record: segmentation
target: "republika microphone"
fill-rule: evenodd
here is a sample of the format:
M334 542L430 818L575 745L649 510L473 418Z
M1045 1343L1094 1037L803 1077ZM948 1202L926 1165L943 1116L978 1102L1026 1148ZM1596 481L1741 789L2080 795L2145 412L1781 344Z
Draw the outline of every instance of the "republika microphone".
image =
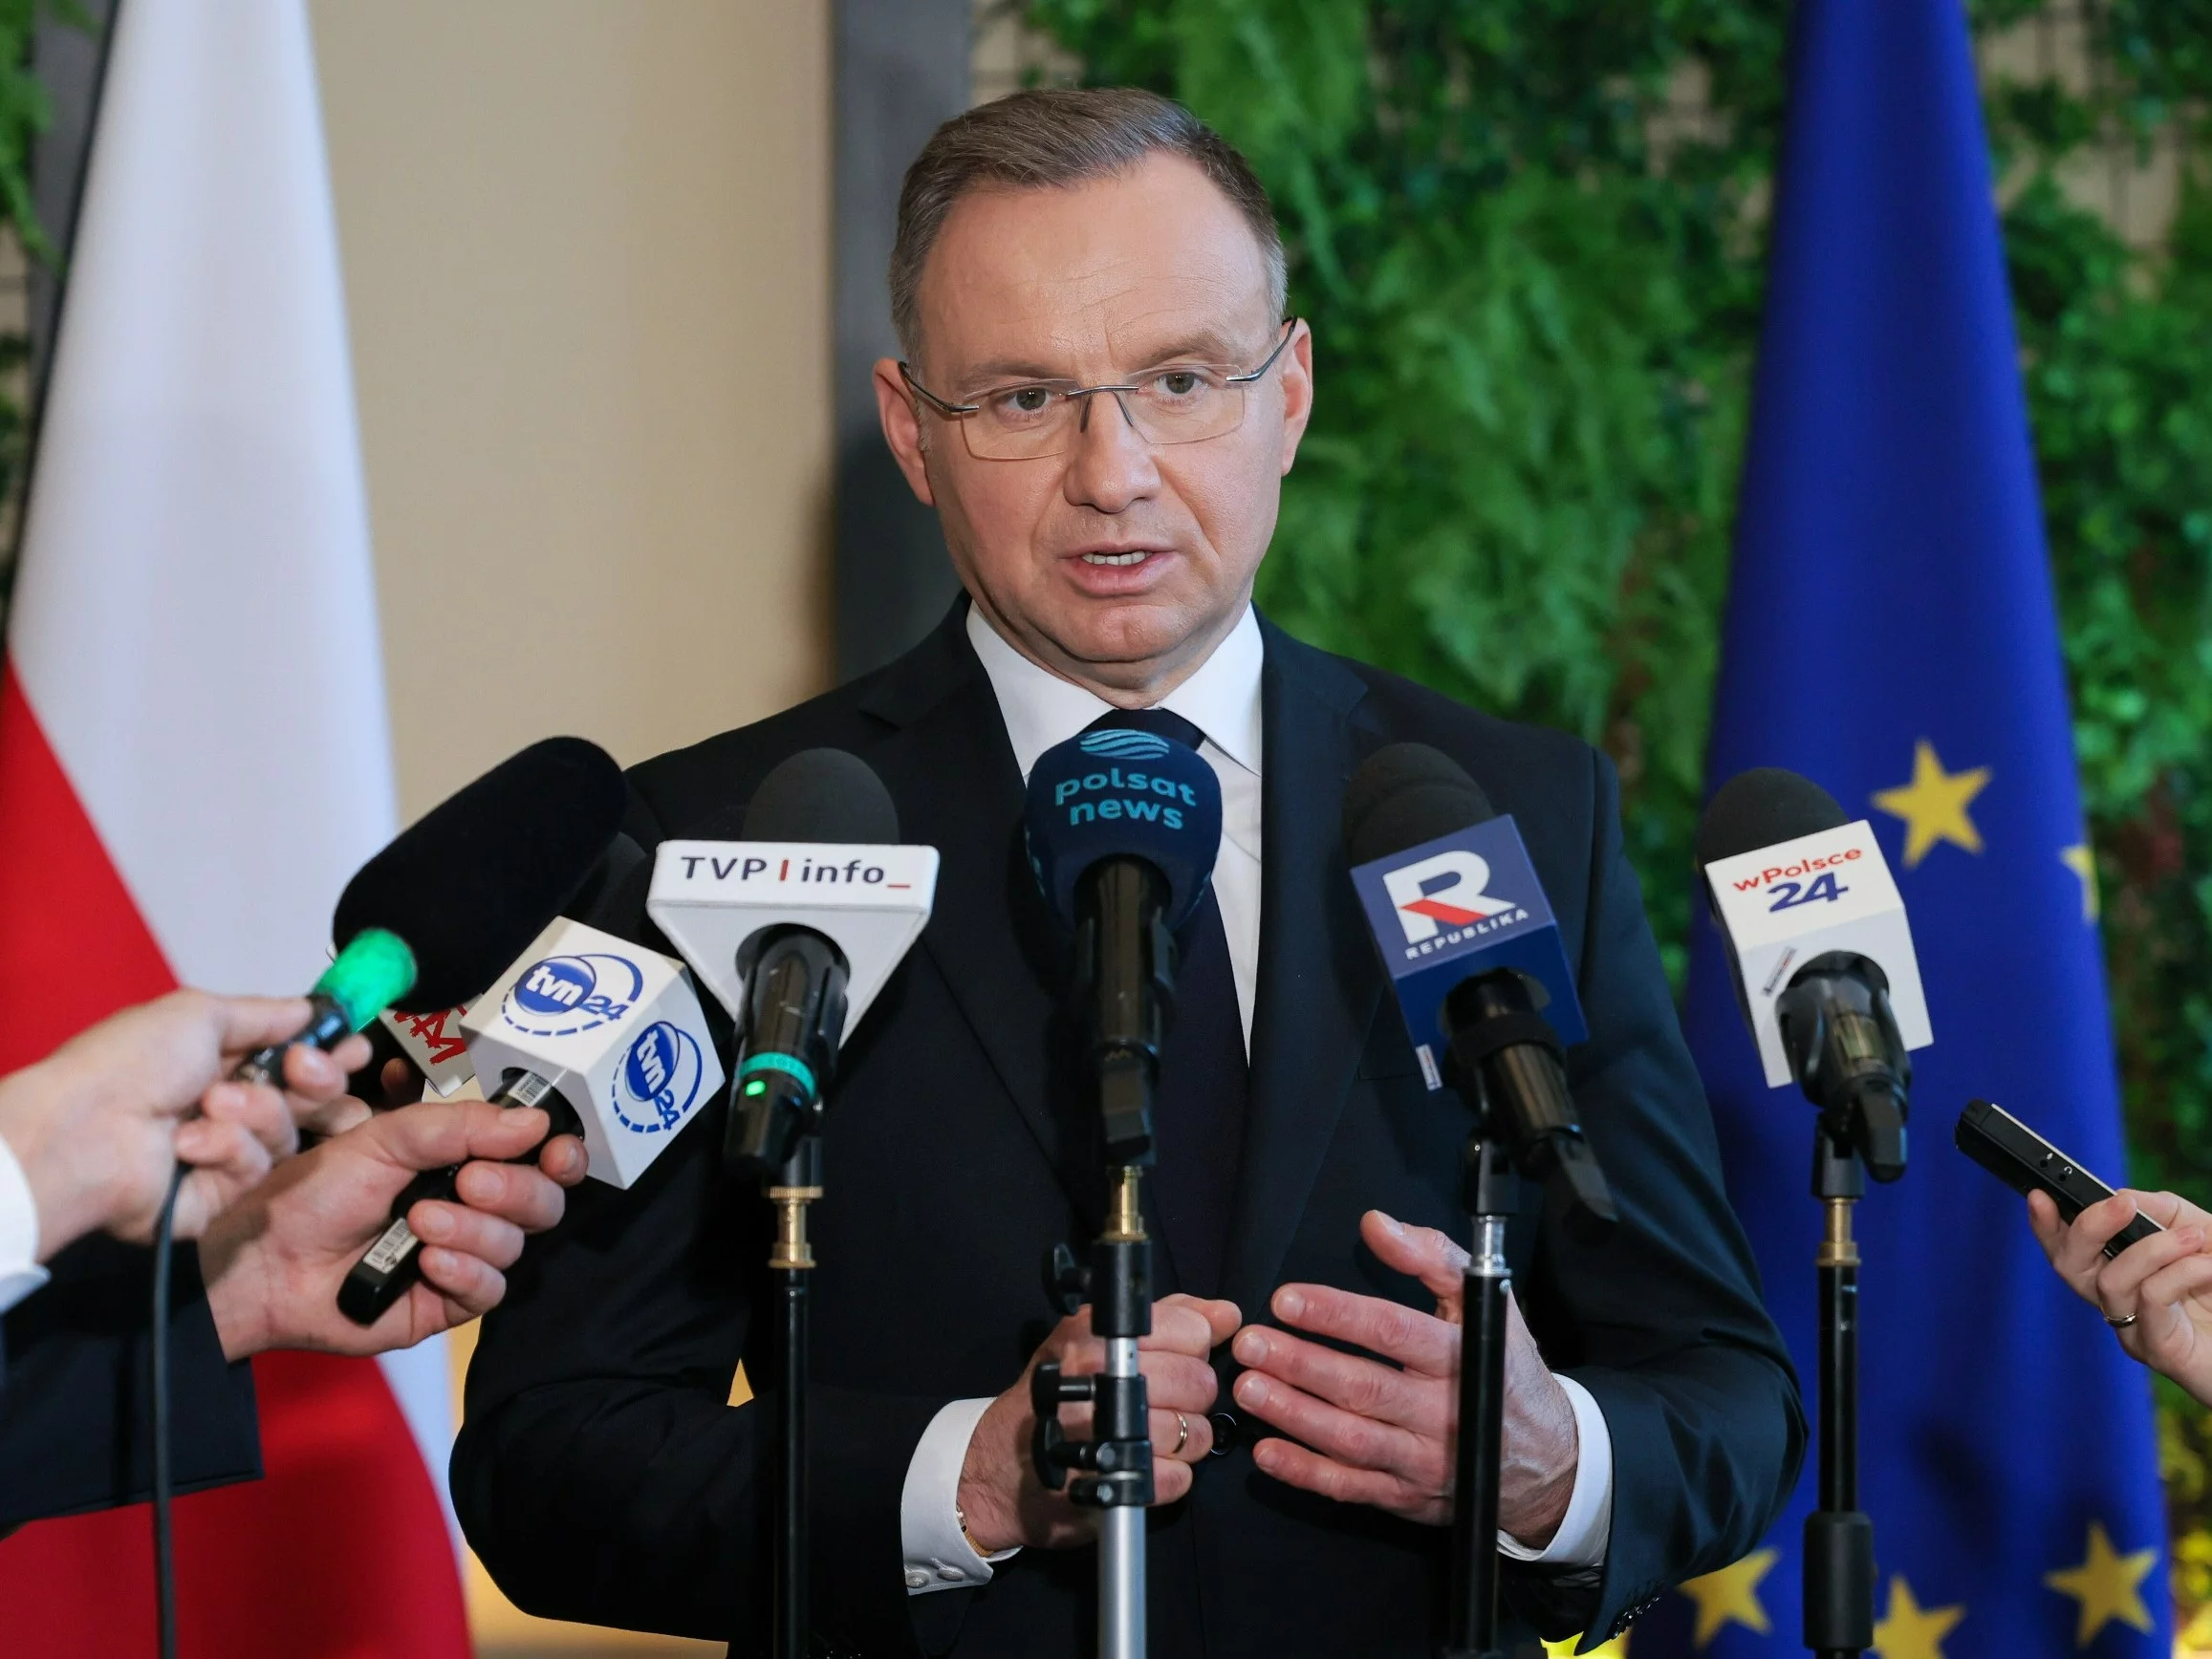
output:
M1073 930L1078 992L1086 1012L1093 1068L1098 1079L1106 1162L1116 1165L1149 1165L1154 1161L1150 1105L1157 1085L1160 1049L1172 1010L1178 959L1174 932L1196 911L1207 892L1223 829L1220 786L1212 766L1189 746L1146 730L1108 726L1088 731L1045 752L1030 772L1025 816L1026 846L1039 884L1054 912Z
M1518 1164L1536 1176L1562 1174L1581 1211L1604 1223L1616 1219L1609 1189L1583 1134L1566 1081L1563 1049L1588 1035L1559 930L1512 818L1499 815L1476 782L1447 755L1426 744L1399 743L1381 748L1361 765L1347 786L1342 823L1355 884L1430 1088L1447 1080L1433 1048L1442 1039L1459 1087L1479 1087L1499 1113Z
M817 747L786 758L760 782L733 838L687 838L661 843L646 907L648 914L731 1014L740 1037L724 1153L732 1170L769 1175L787 1163L803 1136L814 1131L845 1036L877 998L930 917L939 865L936 849L900 844L897 809L875 770L848 751Z
M1933 1042L1928 1012L1902 899L1868 822L1849 822L1835 799L1811 781L1780 767L1739 773L1717 791L1701 819L1695 847L1715 919L1724 935L1740 1006L1757 1043L1769 1088L1795 1082L1858 1149L1873 1178L1892 1182L1906 1170L1911 1050Z

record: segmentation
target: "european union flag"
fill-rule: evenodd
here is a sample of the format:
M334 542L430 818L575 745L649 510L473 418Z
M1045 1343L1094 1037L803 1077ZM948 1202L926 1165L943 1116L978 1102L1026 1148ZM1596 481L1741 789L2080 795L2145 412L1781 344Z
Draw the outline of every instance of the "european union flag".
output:
M2041 1258L2018 1198L1953 1149L1950 1127L1970 1096L1991 1097L2111 1179L2123 1172L2116 1081L2053 601L1964 8L1936 0L1799 0L1772 258L1709 765L1711 786L1755 765L1805 772L1875 825L1909 908L1936 1037L1916 1066L1910 1173L1861 1201L1861 1502L1876 1527L1877 1650L1886 1659L2171 1652L2162 1513L2149 1381ZM1794 1089L1768 1090L1741 1023L1718 936L1701 921L1684 1023L1714 1102L1732 1196L1758 1250L1769 1301L1810 1389L1815 1377L1815 1250L1822 1217L1808 1189L1814 1112ZM1800 1533L1816 1488L1811 1456L1794 1505L1757 1553L1662 1603L1633 1649L1733 1655L1800 1651Z

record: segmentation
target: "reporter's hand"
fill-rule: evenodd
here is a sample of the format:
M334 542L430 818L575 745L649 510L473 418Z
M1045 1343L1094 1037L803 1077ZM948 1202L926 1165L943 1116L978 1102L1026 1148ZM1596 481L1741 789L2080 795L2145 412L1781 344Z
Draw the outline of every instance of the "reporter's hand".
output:
M566 1135L548 1142L535 1166L495 1162L527 1153L547 1131L551 1120L538 1109L498 1109L480 1100L425 1103L380 1113L289 1162L210 1225L199 1250L202 1274L226 1357L235 1359L272 1347L298 1347L358 1355L406 1347L485 1313L505 1295L504 1270L519 1257L526 1235L555 1225L566 1207L563 1190L582 1177L587 1160L580 1140ZM362 1252L386 1226L392 1203L417 1173L461 1163L458 1203L423 1199L408 1210L408 1223L423 1240L421 1280L373 1325L363 1328L337 1312L336 1290Z
M1031 1358L1021 1377L987 1407L969 1440L958 1498L969 1536L986 1555L1020 1545L1068 1547L1095 1540L1095 1517L1039 1482L1030 1456L1035 1421L1030 1402L1030 1378L1039 1362L1057 1359L1070 1376L1102 1371L1106 1346L1090 1334L1091 1310L1087 1305L1062 1321ZM1178 1294L1154 1303L1152 1333L1139 1340L1139 1370L1148 1382L1149 1433L1154 1449L1155 1504L1174 1502L1190 1491L1191 1465L1206 1455L1213 1440L1207 1418L1219 1386L1207 1357L1236 1328L1241 1317L1234 1304ZM1090 1432L1090 1407L1063 1406L1060 1416L1072 1438L1084 1438Z
M0 1132L23 1167L39 1213L38 1260L44 1261L79 1236L102 1228L137 1242L151 1237L175 1162L193 1165L178 1199L177 1233L189 1238L219 1209L266 1174L273 1162L296 1149L301 1122L315 1128L356 1109L343 1099L346 1063L364 1064L368 1047L357 1037L328 1055L301 1048L288 1053L286 1078L292 1093L218 1082L250 1051L296 1033L310 1016L305 999L226 998L185 989L119 1013L81 1033L40 1063L0 1080ZM180 1123L197 1104L206 1116Z
M1233 1386L1238 1405L1290 1437L1263 1439L1253 1450L1255 1467L1287 1484L1430 1524L1447 1525L1452 1518L1465 1251L1440 1231L1404 1225L1377 1210L1362 1217L1361 1238L1385 1265L1420 1280L1438 1301L1435 1315L1329 1286L1291 1283L1275 1292L1270 1308L1280 1322L1329 1343L1257 1325L1238 1333L1231 1351L1246 1369ZM1532 1549L1548 1546L1566 1514L1578 1468L1578 1432L1572 1402L1545 1363L1514 1302L1508 1303L1500 1526ZM1329 1345L1350 1344L1384 1357L1378 1361Z
M2029 1222L2048 1258L2068 1284L2111 1321L2136 1318L2114 1331L2124 1350L2180 1385L2201 1403L2212 1404L2212 1254L2205 1245L2212 1233L2212 1216L2170 1193L2122 1192L2085 1209L2070 1227L2047 1194L2035 1193L2028 1196ZM2102 1247L2140 1211L2168 1230L2132 1245L2108 1260Z

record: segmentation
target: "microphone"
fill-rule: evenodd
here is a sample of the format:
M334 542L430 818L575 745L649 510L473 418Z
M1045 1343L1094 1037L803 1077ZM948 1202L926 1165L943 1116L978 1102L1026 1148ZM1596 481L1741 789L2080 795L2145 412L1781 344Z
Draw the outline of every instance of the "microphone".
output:
M425 970L410 995L388 1002L382 1023L441 1095L448 1094L473 1075L459 1030L459 1015L554 916L562 912L608 858L627 805L627 786L617 764L598 746L576 737L554 737L528 745L435 807L360 867L339 898L333 916L333 937L343 942L369 926L394 932L413 944Z
M284 1055L290 1047L303 1045L326 1050L377 1017L381 1009L405 997L418 979L417 958L403 938L385 929L370 927L356 933L309 992L311 1014L308 1023L287 1041L266 1045L246 1056L233 1070L233 1079L281 1088Z
M1151 1106L1158 1076L1160 1048L1172 1009L1178 953L1173 933L1202 904L1222 837L1220 784L1210 765L1187 745L1136 727L1106 727L1086 732L1045 752L1031 770L1026 795L1025 838L1031 864L1049 904L1074 932L1076 971L1094 1069L1098 1079L1106 1160L1114 1165L1148 1165L1154 1161Z
M553 918L460 1020L475 1075L499 1082L486 1095L494 1107L541 1107L552 1120L548 1134L579 1134L588 1152L590 1175L618 1189L632 1186L723 1083L724 1072L699 1002L681 962L565 916ZM405 1216L423 1198L453 1199L459 1165L419 1174L394 1202L390 1223L347 1275L337 1297L341 1312L368 1325L398 1301L420 1272L420 1242ZM536 1148L513 1161L533 1161Z
M1769 1088L1795 1082L1858 1152L1876 1180L1896 1181L1906 1170L1911 1051L1933 1043L1929 1016L1902 899L1868 822L1848 820L1837 802L1815 783L1784 768L1757 768L1734 776L1716 792L1699 823L1695 853L1724 938L1740 1006L1757 1043Z
M458 1012L497 978L609 862L628 796L619 766L602 749L581 739L558 736L528 746L434 808L362 866L349 883L333 913L333 936L341 941L389 933L412 942L423 970L411 992L387 999L383 1022L443 1094L473 1076ZM417 1242L402 1221L406 1209L423 1197L451 1198L457 1167L420 1174L396 1200L393 1223L358 1262L338 1294L340 1309L362 1324L372 1323L414 1282Z
M1581 1212L1609 1223L1617 1218L1608 1187L1580 1127L1565 1077L1563 1048L1588 1036L1559 931L1512 818L1499 815L1481 788L1455 761L1428 744L1397 743L1378 750L1360 765L1348 785L1342 819L1354 881L1430 1088L1445 1081L1432 1046L1442 1038L1456 1087L1480 1088L1520 1167L1539 1178L1560 1173Z
M462 1023L474 1004L474 999L452 1007L410 1013L392 1008L382 1022L437 1096L447 1097L476 1077ZM649 864L643 850L627 832L617 833L577 893L557 910L588 924L618 923L627 926L641 910ZM576 850L580 853L585 841L579 835Z
M761 780L732 839L679 839L660 844L646 911L727 1010L737 1025L740 1045L724 1152L731 1168L753 1174L774 1174L816 1127L845 1036L872 1003L929 920L940 860L934 848L900 845L897 809L877 773L857 757L835 748L813 748L790 756Z

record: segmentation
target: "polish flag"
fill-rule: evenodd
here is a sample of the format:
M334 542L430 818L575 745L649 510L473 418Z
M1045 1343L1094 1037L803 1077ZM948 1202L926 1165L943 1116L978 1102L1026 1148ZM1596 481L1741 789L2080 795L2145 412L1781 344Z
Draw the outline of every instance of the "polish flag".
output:
M372 571L337 253L303 0L240 0L215 7L134 0L119 7L71 267L0 683L0 1066L16 1067L109 1011L181 984L256 993L303 990L324 965L331 906L351 872L393 833L395 815ZM281 1353L254 1362L267 1478L178 1500L175 1518L182 1649L191 1659L466 1659L469 1646L444 1474L451 1432L442 1344L381 1362ZM150 1649L155 1627L148 1518L143 1508L32 1525L0 1544L0 1647L11 1654L136 1659Z

